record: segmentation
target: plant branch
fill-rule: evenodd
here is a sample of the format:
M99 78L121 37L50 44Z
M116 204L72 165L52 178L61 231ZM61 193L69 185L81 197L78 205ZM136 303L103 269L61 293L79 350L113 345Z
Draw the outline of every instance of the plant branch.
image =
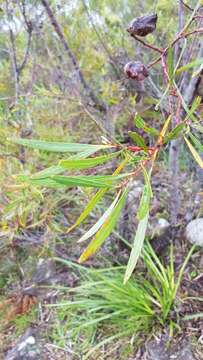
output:
M102 111L106 113L107 112L107 108L106 104L101 101L99 99L86 81L75 57L66 40L60 26L55 17L47 1L48 0L41 0L41 2L44 7L53 27L59 38L65 50L67 55L71 61L74 68L83 87L87 94L93 102L95 107Z
M161 49L157 47L147 43L139 37L133 34L131 34L132 37L139 42L145 47L157 52L161 54L163 54L164 50L165 49Z

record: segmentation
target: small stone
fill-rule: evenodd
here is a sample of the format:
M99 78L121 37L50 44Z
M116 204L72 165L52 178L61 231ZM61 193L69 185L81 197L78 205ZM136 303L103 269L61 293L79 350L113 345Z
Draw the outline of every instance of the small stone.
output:
M164 229L168 228L170 225L170 223L164 218L159 218L158 220L158 224L159 228Z
M26 341L27 344L34 345L35 343L36 342L34 337L33 336L29 336Z
M186 230L186 238L190 243L195 244L201 246L203 246L203 218L201 218L193 220L187 225Z

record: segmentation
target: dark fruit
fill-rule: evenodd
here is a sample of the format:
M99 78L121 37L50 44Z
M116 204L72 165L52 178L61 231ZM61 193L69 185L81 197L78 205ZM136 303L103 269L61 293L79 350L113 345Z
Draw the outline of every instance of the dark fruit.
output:
M124 72L127 77L138 81L142 81L147 77L149 76L148 71L145 65L140 62L135 62L131 61L126 64L124 68Z
M145 36L153 32L156 28L157 18L157 14L152 14L154 15L150 15L137 18L133 19L128 28L127 29L128 32L132 35Z

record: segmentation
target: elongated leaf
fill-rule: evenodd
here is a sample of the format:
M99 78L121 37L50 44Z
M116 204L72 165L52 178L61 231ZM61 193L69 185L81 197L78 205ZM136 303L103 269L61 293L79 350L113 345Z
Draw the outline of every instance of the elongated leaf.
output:
M89 202L74 224L69 228L67 232L69 232L73 230L74 228L82 223L90 213L96 205L105 194L107 191L106 187L105 189L101 189L98 191L96 193L93 197Z
M115 226L120 214L123 207L124 207L128 191L128 189L125 189L123 193L117 203L115 207L111 213L108 219L105 221L103 225L89 244L80 257L78 261L81 263L85 261L98 250L105 240L110 234Z
M88 239L94 235L100 228L110 215L112 212L116 204L117 203L120 196L120 192L119 192L114 200L107 210L104 213L98 221L81 237L78 241L78 243L82 242Z
M36 173L31 176L31 179L40 179L49 177L53 175L57 175L62 173L63 171L64 173L64 168L58 165L54 166L52 166L48 168Z
M57 175L63 173L65 169L61 166L59 165L55 165L57 166L52 166L39 172L32 175L31 178L32 179L39 179L49 177L53 175ZM77 160L85 158L91 155L95 152L95 149L91 149L84 151L77 154L78 155L73 155L68 158L72 161L77 157Z
M135 123L136 127L140 128L141 129L145 127L146 123L145 122L140 115L136 114L135 119Z
M97 192L89 202L74 224L68 229L68 233L69 232L82 223L90 213L96 205L101 199L104 196L108 189L104 188L106 189L101 189L98 191ZM118 167L114 172L113 175L118 175L122 170L129 160L130 158L128 155L121 163Z
M17 144L29 147L35 149L43 150L53 152L81 152L87 150L92 150L90 149L97 151L101 149L105 149L110 148L115 146L111 145L94 145L88 144L72 143L52 142L48 142L40 140L32 140L20 138L15 138L11 139L7 139L10 141Z
M203 126L201 124L197 123L192 123L190 126L196 130L201 133L203 133Z
M186 71L191 68L201 65L203 62L203 58L198 58L200 59L197 59L177 69L176 74L180 74L181 72Z
M125 177L129 176L129 174L121 174L123 175L112 176L109 175L99 176L98 175L94 176L52 176L52 180L56 181L58 183L63 184L70 187L78 186L91 187L102 188L106 188L114 186L116 182Z
M141 221L140 219L135 237L133 246L127 266L124 278L124 283L125 285L131 276L136 266L139 256L140 256L144 241L147 227L149 214L149 211Z
M153 197L153 194L150 181L151 174L152 168L151 169L149 172L149 175L147 172L144 166L141 164L141 166L142 168L145 181L145 184L149 187L150 191L150 197Z
M142 220L146 215L149 211L150 201L151 195L151 191L149 186L148 185L144 185L141 199L137 214L137 216L138 220Z
M47 177L43 178L33 178L33 179L27 176L18 176L18 178L17 179L30 185L41 186L52 188L63 188L66 186L63 184L55 182L52 178Z
M167 54L167 58L168 72L169 77L170 81L172 81L174 76L174 52L172 47L171 46L168 50Z
M158 136L159 134L159 132L154 128L147 126L146 122L142 119L140 115L137 114L135 117L135 123L136 127L142 129L147 133L151 134L153 136Z
M120 151L114 153L97 157L93 158L81 159L73 159L61 160L59 163L59 165L65 169L85 169L97 166L97 165L102 164L118 156L121 152Z
M140 204L138 209L137 216L138 220L142 220L146 215L149 211L150 205L150 201L153 194L150 182L150 179L151 171L149 176L144 166L142 166L143 174L144 174L145 184L143 188L142 195L140 202Z
M194 114L197 109L200 105L201 104L201 100L202 100L200 96L197 96L192 103L191 107L188 109L186 119L185 117L185 122L188 118L189 119L191 118L194 122L195 120Z
M202 152L203 152L203 144L201 144L199 140L191 133L189 133L189 135L194 145Z
M199 155L196 151L192 144L189 141L185 136L184 139L190 150L194 158L200 167L203 169L203 161Z
M185 124L183 123L178 124L167 136L165 136L164 142L166 143L171 140L174 139L178 138L178 137L180 133L183 129L185 126Z
M139 134L135 132L129 131L128 133L130 137L131 137L135 144L144 148L145 149L147 149L147 146L143 137L139 135Z

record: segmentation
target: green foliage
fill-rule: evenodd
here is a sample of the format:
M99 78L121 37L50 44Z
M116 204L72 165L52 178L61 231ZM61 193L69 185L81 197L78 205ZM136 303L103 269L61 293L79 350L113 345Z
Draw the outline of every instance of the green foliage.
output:
M75 346L75 352L79 348L83 353L85 359L89 359L90 355L95 353L96 350L104 344L111 343L127 337L131 337L136 334L136 343L139 343L140 337L145 334L149 335L157 326L161 326L168 322L174 322L174 318L170 318L170 313L173 309L175 297L186 265L195 247L192 247L185 260L179 272L178 279L175 278L174 269L174 260L173 251L171 250L169 266L165 267L158 258L149 244L144 247L142 257L146 268L145 273L139 275L139 277L133 276L124 286L123 281L124 267L116 267L97 270L89 268L85 268L62 259L57 259L58 261L79 272L81 280L79 285L74 288L64 288L65 294L64 298L61 302L47 306L56 308L60 322L58 326L63 334L63 338L69 336L73 339ZM68 323L68 336L64 330L67 325ZM106 329L104 334L102 334L101 325ZM83 344L83 338L87 339ZM71 296L73 299L69 300Z

